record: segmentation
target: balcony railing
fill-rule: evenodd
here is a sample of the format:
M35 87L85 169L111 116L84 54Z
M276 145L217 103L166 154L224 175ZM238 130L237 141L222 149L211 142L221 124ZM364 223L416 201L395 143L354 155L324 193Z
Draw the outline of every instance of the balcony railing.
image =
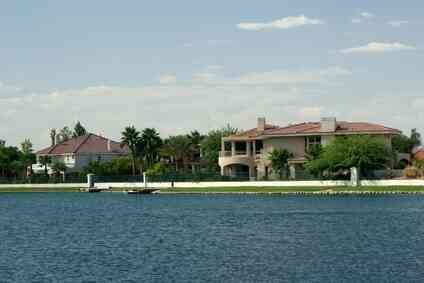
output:
M220 151L219 154L220 157L224 157L241 156L248 156L248 152L246 151L235 151L235 153L233 156L232 151ZM259 150L261 151L256 151L256 153L251 156L256 158L254 159L262 159L265 154L264 150Z
M230 151L220 151L219 156L222 157L230 157L232 156L232 152Z

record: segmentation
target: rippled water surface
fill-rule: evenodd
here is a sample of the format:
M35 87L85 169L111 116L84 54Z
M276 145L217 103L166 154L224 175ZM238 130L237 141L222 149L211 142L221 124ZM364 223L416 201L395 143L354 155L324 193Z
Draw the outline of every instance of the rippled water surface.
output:
M0 282L424 282L424 197L407 196L369 197L294 197L226 195L212 196L191 195L179 196L137 196L114 193L94 194L72 193L24 194L0 194Z

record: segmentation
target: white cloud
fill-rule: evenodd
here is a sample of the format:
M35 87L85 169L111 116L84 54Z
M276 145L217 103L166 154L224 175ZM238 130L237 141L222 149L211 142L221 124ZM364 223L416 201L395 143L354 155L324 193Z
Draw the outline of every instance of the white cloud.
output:
M366 18L371 18L375 17L375 15L369 12L363 11L365 12L361 12L360 15L361 17Z
M364 11L360 13L357 16L351 20L352 23L357 24L361 23L368 20L368 21L375 17L375 15L369 12Z
M202 73L197 73L193 75L193 81L197 83L206 83L215 81L217 77L217 74L210 72L200 72Z
M400 20L396 21L391 21L387 23L393 27L399 27L401 26L409 23L409 21L403 20Z
M308 25L316 25L325 23L322 20L309 18L303 15L298 16L291 16L270 22L263 23L253 22L248 22L240 23L236 26L240 29L252 31L257 31L271 29L288 29L301 26Z
M62 90L44 94L29 94L25 96L0 98L0 109L8 109L0 112L0 138L7 140L8 144L15 145L29 136L37 149L49 144L49 128L71 125L79 119L91 132L100 133L118 141L120 137L120 133L125 126L133 124L139 128L156 127L163 136L181 133L186 133L190 130L195 129L205 132L228 123L240 128L248 129L255 125L256 117L265 113L269 122L284 125L295 122L316 121L323 115L335 115L339 120L368 121L406 130L423 125L424 117L424 100L421 94L410 94L403 90L399 93L377 93L373 90L368 93L352 94L345 92L346 86L340 88L316 81L314 76L312 85L301 79L298 83L282 84L265 83L261 84L244 84L230 83L205 84L190 82L179 84L129 88L112 86L103 86L69 90ZM330 73L334 76L341 72L327 69L305 72L314 73L319 77ZM343 77L325 77L323 80L332 78L343 82ZM396 115L393 115L393 105L396 105ZM286 74L290 71L275 71Z
M344 54L357 53L382 53L386 52L403 51L408 51L417 49L415 47L396 42L394 43L386 43L372 42L368 44L363 46L362 46L345 49L341 50L340 52Z
M328 83L330 78L332 77L344 75L349 75L351 71L338 67L330 67L325 69L308 71L287 71L281 70L265 72L253 72L244 74L239 77L229 80L229 83L238 84L248 85L269 84L267 85L276 84L300 84L323 83Z
M224 125L229 122L241 128L251 127L259 113L266 113L270 120L283 123L288 122L299 117L299 109L313 107L314 102L307 97L311 94L306 89L315 93L321 88L334 88L329 82L335 79L343 82L343 76L350 72L338 67L304 71L277 70L268 72L254 72L228 77L217 75L199 75L192 80L182 81L177 84L155 84L150 86L129 88L116 86L96 86L79 89L58 90L43 94L29 94L18 96L0 97L0 109L8 109L0 112L0 138L8 140L8 144L17 144L29 136L38 149L49 143L48 129L71 125L79 119L91 132L100 133L116 140L120 139L120 133L125 126L133 124L139 128L150 127L157 127L163 136L187 132L192 129L198 129L204 132ZM304 115L312 116L313 111L304 110Z
M159 83L162 84L173 84L177 83L177 79L176 75L172 74L162 74L159 78Z

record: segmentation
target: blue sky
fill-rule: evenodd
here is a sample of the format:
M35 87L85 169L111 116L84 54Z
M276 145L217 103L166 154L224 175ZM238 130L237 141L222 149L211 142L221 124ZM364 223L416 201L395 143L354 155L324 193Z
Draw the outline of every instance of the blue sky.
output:
M257 116L263 115L273 122L280 124L318 119L325 115L334 115L339 119L378 122L407 131L413 127L421 127L424 117L419 111L424 107L422 74L424 60L422 31L424 26L423 1L118 1L35 1L0 1L0 136L13 145L29 136L38 148L48 142L48 128L74 124L79 119L92 131L117 138L124 125L133 124L139 127L158 127L164 135L181 133L196 128L203 131L229 123L241 128L253 127Z

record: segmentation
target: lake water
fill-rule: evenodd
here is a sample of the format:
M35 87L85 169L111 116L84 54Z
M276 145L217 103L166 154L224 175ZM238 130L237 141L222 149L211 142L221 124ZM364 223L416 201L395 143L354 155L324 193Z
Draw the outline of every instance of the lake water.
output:
M238 195L179 195L139 196L116 193L93 194L75 193L23 193L19 194L0 194L0 282L365 282L424 282L424 197L414 196L357 197L293 197Z

